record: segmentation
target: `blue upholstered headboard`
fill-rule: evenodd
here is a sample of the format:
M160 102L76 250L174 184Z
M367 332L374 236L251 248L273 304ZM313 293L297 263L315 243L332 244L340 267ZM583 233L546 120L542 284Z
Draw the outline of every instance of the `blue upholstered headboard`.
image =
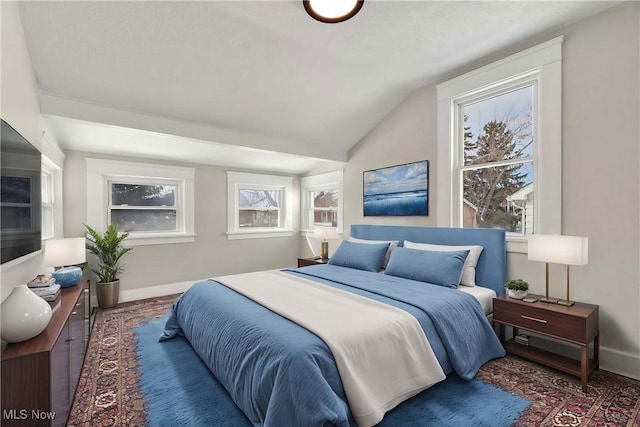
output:
M476 269L476 284L495 290L498 295L504 294L504 284L506 280L506 247L504 230L492 229L476 229L454 228L409 226L365 225L351 225L350 236L357 238L371 240L398 240L401 247L404 240L416 242L446 245L480 245L484 248L479 259Z

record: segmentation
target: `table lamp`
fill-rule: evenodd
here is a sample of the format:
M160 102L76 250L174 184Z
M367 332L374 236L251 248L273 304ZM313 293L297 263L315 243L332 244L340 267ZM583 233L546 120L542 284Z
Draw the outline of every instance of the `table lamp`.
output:
M337 227L328 226L324 226L316 225L314 228L314 238L318 239L322 239L321 246L321 255L322 259L328 259L328 244L327 239L331 240L338 238L337 231Z
M588 262L588 238L575 236L551 235L530 235L528 241L528 260L546 262L546 291L545 298L540 298L541 302L556 303L567 306L571 306L575 303L570 300L570 265L586 265ZM567 266L566 275L567 279L566 284L566 300L560 300L549 298L549 263L566 264Z
M82 277L82 269L74 265L86 262L86 248L85 238L70 238L51 240L45 240L44 265L56 268L52 275L61 287L67 287L72 286L78 283Z

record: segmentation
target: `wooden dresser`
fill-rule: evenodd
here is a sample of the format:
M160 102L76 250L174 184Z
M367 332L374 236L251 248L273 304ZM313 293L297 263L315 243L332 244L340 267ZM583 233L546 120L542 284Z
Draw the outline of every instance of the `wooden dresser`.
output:
M53 314L50 323L42 333L33 339L20 343L8 344L2 353L1 390L2 416L0 424L4 426L65 426L82 367L89 330L89 285L85 279L76 285L62 289L60 304Z

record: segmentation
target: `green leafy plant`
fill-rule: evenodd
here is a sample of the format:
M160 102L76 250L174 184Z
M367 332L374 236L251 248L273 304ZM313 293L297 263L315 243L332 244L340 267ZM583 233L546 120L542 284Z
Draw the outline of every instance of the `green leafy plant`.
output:
M511 290L518 291L527 291L529 287L528 283L525 281L521 279L516 279L514 280L509 280L506 282L504 287Z
M129 232L118 233L116 224L112 223L108 227L103 236L89 226L85 224L88 234L86 248L93 254L97 256L98 260L97 268L91 270L98 278L98 283L105 283L112 282L118 279L118 275L123 269L120 259L124 255L133 249L122 246L122 242L128 237Z

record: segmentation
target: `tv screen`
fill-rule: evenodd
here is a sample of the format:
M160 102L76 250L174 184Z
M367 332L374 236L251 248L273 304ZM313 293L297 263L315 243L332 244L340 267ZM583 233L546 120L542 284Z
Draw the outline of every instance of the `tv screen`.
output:
M0 233L1 238L0 255L2 264L41 249L41 153L22 136L2 119L1 123L0 144Z

